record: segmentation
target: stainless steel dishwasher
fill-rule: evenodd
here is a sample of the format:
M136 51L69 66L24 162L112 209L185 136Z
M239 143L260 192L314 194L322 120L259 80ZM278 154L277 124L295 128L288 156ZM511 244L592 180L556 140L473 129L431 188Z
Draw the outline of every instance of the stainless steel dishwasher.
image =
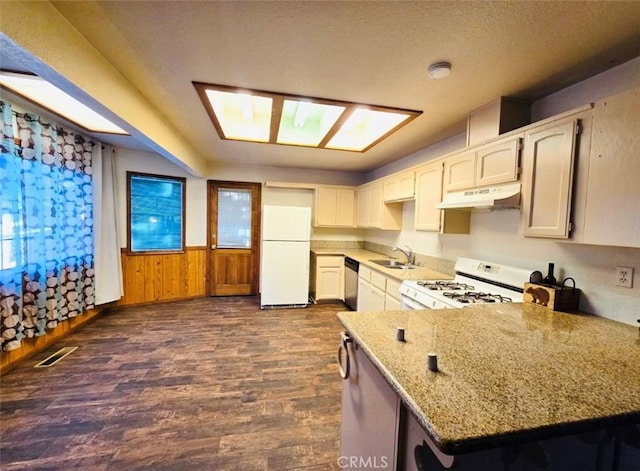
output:
M347 306L353 310L357 310L358 280L359 262L346 256L344 260L345 270L345 302Z

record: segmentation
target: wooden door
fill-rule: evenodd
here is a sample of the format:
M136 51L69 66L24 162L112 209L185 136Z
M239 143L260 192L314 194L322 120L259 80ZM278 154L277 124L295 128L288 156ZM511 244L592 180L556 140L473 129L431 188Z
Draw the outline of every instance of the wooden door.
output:
M526 132L523 159L523 203L522 207L523 235L533 237L568 238L570 230L570 217L577 120L573 119L548 124Z
M209 292L210 296L256 295L258 291L260 251L260 227L261 185L257 183L250 183L219 181L208 181L208 242Z

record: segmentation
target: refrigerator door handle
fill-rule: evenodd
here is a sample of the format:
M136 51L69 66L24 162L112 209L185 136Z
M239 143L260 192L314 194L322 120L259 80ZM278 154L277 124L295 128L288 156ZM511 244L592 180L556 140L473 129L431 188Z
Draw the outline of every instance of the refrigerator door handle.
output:
M340 375L344 380L348 379L350 374L350 357L349 353L348 344L352 342L352 340L346 332L341 332L341 341L338 347L337 358ZM344 355L344 365L343 367L342 360Z

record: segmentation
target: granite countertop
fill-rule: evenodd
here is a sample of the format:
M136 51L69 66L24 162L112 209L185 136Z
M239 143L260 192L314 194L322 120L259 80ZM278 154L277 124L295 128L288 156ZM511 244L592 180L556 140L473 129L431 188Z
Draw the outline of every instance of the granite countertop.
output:
M382 254L362 249L351 249L347 248L327 249L311 249L311 252L316 255L336 255L347 256L372 269L376 270L399 280L448 280L454 277L443 273L425 266L408 269L390 269L371 262L370 260L378 260L392 258Z
M341 312L338 317L352 337L363 349L441 450L449 455L515 443L595 430L617 425L640 423L640 334L635 327L595 316L554 312L533 304L514 303L489 306L481 305L445 310L369 312ZM426 368L427 352L437 353L439 370L436 374ZM397 326L405 328L405 343L394 340Z

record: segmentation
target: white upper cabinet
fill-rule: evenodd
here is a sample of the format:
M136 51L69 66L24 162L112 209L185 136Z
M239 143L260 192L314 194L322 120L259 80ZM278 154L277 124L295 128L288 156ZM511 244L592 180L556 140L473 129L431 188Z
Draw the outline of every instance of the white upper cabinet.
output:
M640 86L618 95L596 102L593 111L593 128L588 172L578 174L586 183L584 230L582 243L632 247L640 247Z
M444 190L448 192L470 188L474 187L475 183L476 150L464 152L460 154L445 159L444 164Z
M419 167L416 171L415 230L440 231L441 225L441 210L436 208L436 204L440 203L442 199L443 162L439 161Z
M534 237L568 238L570 230L570 217L577 121L575 117L549 123L526 131L523 157L522 222L522 235Z
M493 185L516 181L519 175L519 160L521 144L521 139L518 135L477 149L476 158L476 164L475 185L476 187Z
M370 216L369 211L370 205L369 190L368 186L365 185L357 188L357 227L365 228L369 226L370 222Z
M415 172L412 170L391 175L383 180L383 202L404 201L409 200L414 198L415 178Z
M315 211L314 226L329 227L355 227L355 213L356 188L329 186L320 186L316 188L314 201Z
M367 228L374 228L390 230L400 230L402 227L402 203L397 203L385 204L383 200L383 184L381 180L376 181L360 186L357 191L357 223L358 227Z
M517 181L519 176L519 161L521 145L521 135L512 136L467 150L459 154L444 159L444 180L443 187L445 192L449 192L510 182Z

